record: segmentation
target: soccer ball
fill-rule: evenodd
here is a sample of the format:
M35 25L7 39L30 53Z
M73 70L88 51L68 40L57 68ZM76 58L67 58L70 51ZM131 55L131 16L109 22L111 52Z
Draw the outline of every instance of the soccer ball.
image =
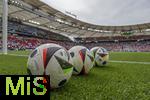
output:
M95 47L90 50L91 53L94 57L95 62L94 65L97 66L103 66L107 64L109 59L109 54L107 50L105 48L101 47Z
M29 55L27 64L27 68L28 74L33 75L49 75L50 77L50 88L57 88L62 86L66 83L67 83L71 76L73 71L73 66L69 63L70 59L70 56L67 50L64 48L56 44L51 43L49 44L44 44L38 47Z
M73 67L74 65L73 74L77 75L82 74L87 74L93 66L94 62L94 58L91 54L90 52L86 47L82 46L76 46L72 47L69 51L69 52L71 56L71 60Z

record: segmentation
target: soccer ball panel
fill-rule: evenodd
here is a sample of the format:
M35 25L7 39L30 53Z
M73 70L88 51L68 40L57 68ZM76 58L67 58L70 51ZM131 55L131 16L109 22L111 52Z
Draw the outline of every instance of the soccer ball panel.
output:
M85 67L85 72L88 73L90 71L94 64L94 58L91 54L89 50L87 50L86 55L85 59L86 57L84 64L84 65L86 68Z
M71 56L71 64L72 62L73 66L77 66L75 67L74 68L73 74L79 74L81 71L83 67L83 63L82 59L80 55L80 54L79 50L80 51L79 47L76 48L74 47L70 49L69 52Z
M28 69L30 69L30 71L32 74L33 75L42 75L44 70L43 65L42 61L43 62L41 59L41 55L40 57L41 54L39 49L35 49L28 58ZM36 54L35 52L36 50Z

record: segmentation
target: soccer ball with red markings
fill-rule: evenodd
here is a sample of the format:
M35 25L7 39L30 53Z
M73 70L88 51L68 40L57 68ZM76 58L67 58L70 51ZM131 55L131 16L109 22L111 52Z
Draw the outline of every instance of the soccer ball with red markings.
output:
M79 75L80 74L87 74L93 66L94 62L94 58L90 53L90 52L86 47L82 46L76 46L72 47L69 51L69 52L71 56L71 60L73 67L74 65L73 74Z
M73 65L69 63L70 59L70 56L67 50L61 46L58 46L60 45L49 43L51 44L44 44L38 47L29 55L27 64L27 68L28 74L33 75L49 75L50 77L50 87L53 88L57 88L62 86L66 83L67 83L71 76L73 71Z
M105 48L101 47L93 47L90 51L91 53L94 57L94 63L95 61L94 66L103 66L107 64L109 59L109 54L107 50Z

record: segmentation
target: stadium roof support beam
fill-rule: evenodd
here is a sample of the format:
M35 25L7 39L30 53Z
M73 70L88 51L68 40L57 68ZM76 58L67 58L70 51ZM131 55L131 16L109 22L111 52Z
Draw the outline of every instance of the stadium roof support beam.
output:
M43 14L37 11L26 6L16 6L26 11L41 17L46 18L50 20L55 20L53 18ZM14 6L15 6L15 5L14 4Z
M76 30L72 32L69 32L71 33L67 35L70 35L75 34L77 32L81 30L79 29Z
M68 25L60 24L62 25L55 27L58 29L63 29L68 27Z
M20 10L18 10L10 13L7 15L11 15L19 12L25 11L22 9Z
M85 30L80 30L83 31L76 34L79 36L83 35L88 31Z
M8 0L3 0L3 11L2 15L3 13L2 18L2 33L3 31L2 38L2 45L3 43L2 48L3 54L7 54L7 31L8 27L7 29L8 17Z
M27 19L24 21L22 22L28 22L30 20L34 20L40 18L40 16L35 16L37 17L32 17L28 19Z
M88 36L90 37L95 36L93 35L97 34L97 32L95 32L90 35Z
M49 20L48 22L47 22L40 24L41 26L44 25L51 23Z

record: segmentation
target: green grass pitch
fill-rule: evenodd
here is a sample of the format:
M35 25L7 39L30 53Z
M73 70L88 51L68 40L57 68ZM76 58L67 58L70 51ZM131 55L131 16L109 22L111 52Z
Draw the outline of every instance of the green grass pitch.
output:
M127 63L123 63L109 62L107 66L103 67L94 67L90 72L88 75L74 76L72 76L68 83L63 87L58 89L53 90L51 93L51 100L150 100L150 64ZM27 57L16 56L8 55L0 55L0 74L20 74L27 74L26 69ZM130 53L116 52L112 52L114 53L110 53L110 60L121 61L129 61L144 62L148 62L150 63L150 53ZM29 52L8 52L11 54L29 54Z

